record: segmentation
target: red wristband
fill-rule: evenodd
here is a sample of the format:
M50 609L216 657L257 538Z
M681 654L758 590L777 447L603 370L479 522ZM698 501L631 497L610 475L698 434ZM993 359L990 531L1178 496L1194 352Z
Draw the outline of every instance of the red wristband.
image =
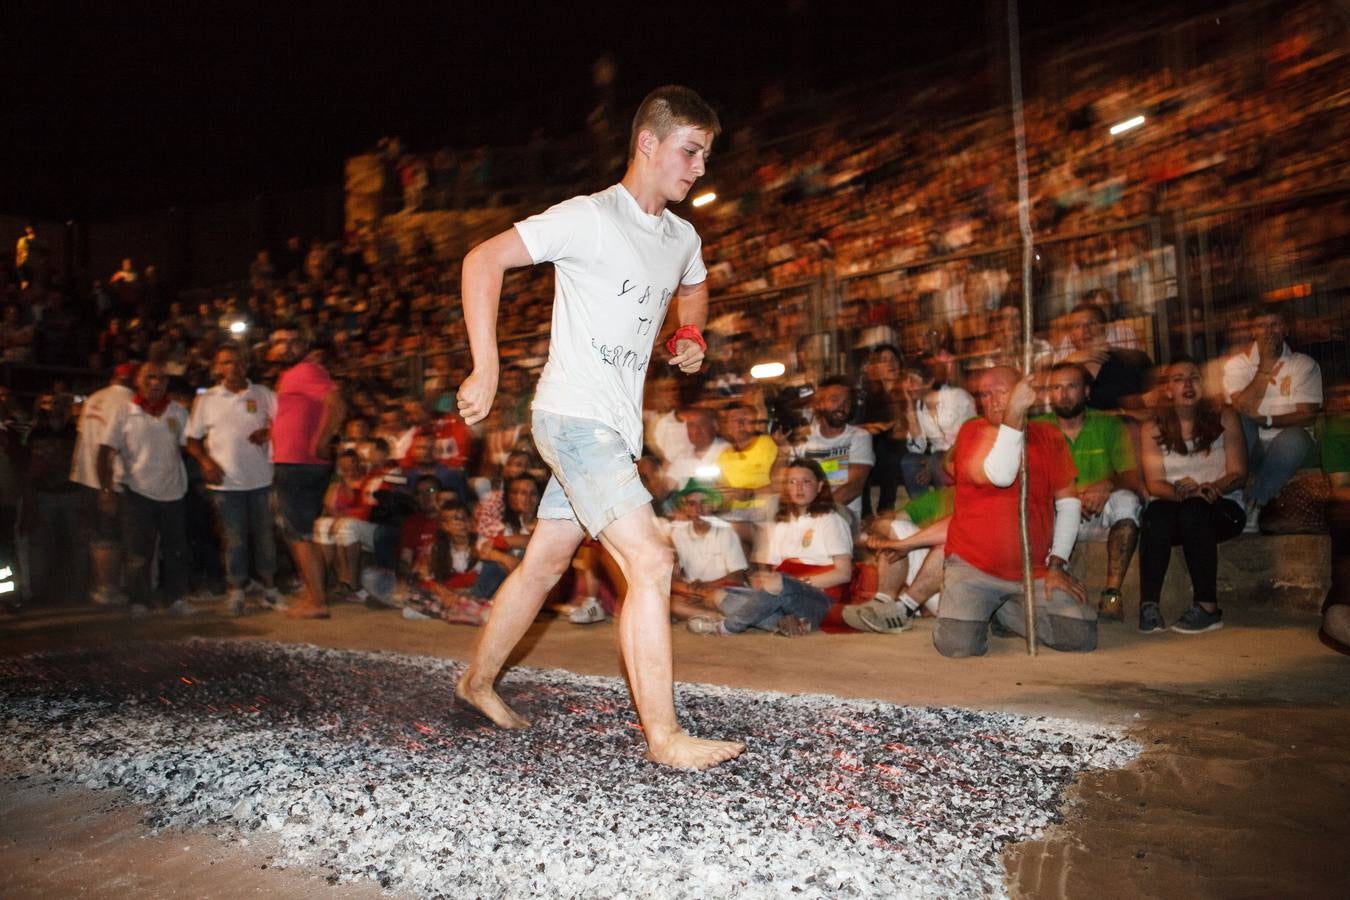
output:
M707 345L698 327L690 323L679 327L666 343L666 348L670 354L675 354L677 342L682 339L691 340L698 344L701 350L706 352Z

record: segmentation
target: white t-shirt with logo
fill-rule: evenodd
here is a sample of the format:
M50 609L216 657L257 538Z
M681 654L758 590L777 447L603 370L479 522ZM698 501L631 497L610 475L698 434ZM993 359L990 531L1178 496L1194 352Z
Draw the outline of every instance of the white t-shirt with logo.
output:
M849 525L839 513L831 512L823 515L800 515L786 521L772 523L763 531L761 544L756 550L756 561L775 567L787 559L794 559L808 565L832 565L836 555L851 555L853 544Z
M269 427L275 414L276 404L274 391L262 385L249 383L243 391L236 393L222 385L216 385L197 397L192 409L186 436L193 439L205 439L209 453L224 471L224 479L220 485L207 485L212 490L238 491L255 490L270 486L273 478L273 467L270 457L270 442L259 445L251 442L248 437L257 430Z
M1296 412L1299 404L1323 404L1324 398L1320 367L1310 356L1293 351L1284 343L1277 363L1279 370L1270 378L1257 409L1258 417L1275 416ZM1223 368L1223 389L1230 402L1233 394L1242 392L1256 376L1260 362L1259 346L1254 342L1246 352L1236 354L1225 361ZM1259 438L1263 444L1267 444L1284 429L1278 427L1268 428L1262 426L1259 430Z
M748 566L739 537L729 524L715 517L703 516L702 520L713 526L705 535L696 534L690 521L675 521L667 523L669 537L675 549L679 567L686 580L707 583L715 582L734 572L746 570Z
M78 423L78 435L76 447L72 459L71 480L96 490L101 489L97 469L97 461L101 434L120 409L130 403L134 393L131 389L119 384L112 384L88 396L83 405ZM123 470L120 456L115 456L113 468L114 490L122 491Z
M99 437L99 443L112 447L121 458L124 466L123 482L129 490L155 501L168 502L181 499L187 492L187 478L182 455L189 415L187 409L172 401L159 417L152 416L135 403L127 403L117 413Z
M806 442L794 449L797 454L817 461L821 466L832 489L837 491L848 482L850 465L874 466L875 460L871 434L852 425L846 425L839 436L829 437L822 435L819 420L811 424ZM861 495L847 504L847 508L860 518L862 511Z
M514 225L534 263L554 263L555 289L549 354L532 403L537 410L603 422L620 434L633 457L641 454L643 431L641 408L644 383L654 344L672 299L681 285L697 285L706 279L699 238L692 225L665 209L657 217L645 213L621 183L598 193L572 198Z

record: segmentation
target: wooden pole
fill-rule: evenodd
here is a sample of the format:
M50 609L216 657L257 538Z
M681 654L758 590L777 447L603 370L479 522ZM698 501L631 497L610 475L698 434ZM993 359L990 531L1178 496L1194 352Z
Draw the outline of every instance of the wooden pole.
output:
M1030 218L1029 184L1022 91L1017 0L1008 0L1008 28L1011 100L1018 178L1018 213L1022 247L1022 270L1023 374L1031 375L1033 363L1032 263L1035 255ZM1028 525L1028 443L1024 425L1024 436L1019 479L1019 529L1023 574L1023 589L1027 654L1034 657L1037 653L1035 599Z

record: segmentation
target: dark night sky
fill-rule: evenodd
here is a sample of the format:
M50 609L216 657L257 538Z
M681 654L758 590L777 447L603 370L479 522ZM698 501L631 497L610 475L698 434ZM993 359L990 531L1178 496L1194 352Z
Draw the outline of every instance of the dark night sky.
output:
M620 4L604 0L559 6L545 2L429 3L371 4L256 3L82 4L33 2L8 18L0 47L0 212L45 218L86 217L339 182L343 158L369 148L383 134L399 134L414 148L524 143L537 125L555 136L579 130L593 99L589 65L606 51L618 61L620 110L627 116L646 89L676 81L696 87L725 112L750 107L764 81L804 82L825 88L943 59L985 43L986 0L948 0L942 3L824 0ZM1045 29L1063 21L1067 0L1022 0L1026 29Z

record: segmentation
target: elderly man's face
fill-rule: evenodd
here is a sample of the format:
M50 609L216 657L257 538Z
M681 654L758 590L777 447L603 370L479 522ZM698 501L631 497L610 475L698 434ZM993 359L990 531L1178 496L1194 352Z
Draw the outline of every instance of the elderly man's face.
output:
M992 369L980 376L976 383L975 397L984 418L992 424L998 425L1002 422L1009 398L1016 384L1016 380L1012 373L1002 369Z
M163 398L168 384L162 367L157 364L146 363L138 372L136 379L136 387L138 392L142 397L151 402L156 402Z

